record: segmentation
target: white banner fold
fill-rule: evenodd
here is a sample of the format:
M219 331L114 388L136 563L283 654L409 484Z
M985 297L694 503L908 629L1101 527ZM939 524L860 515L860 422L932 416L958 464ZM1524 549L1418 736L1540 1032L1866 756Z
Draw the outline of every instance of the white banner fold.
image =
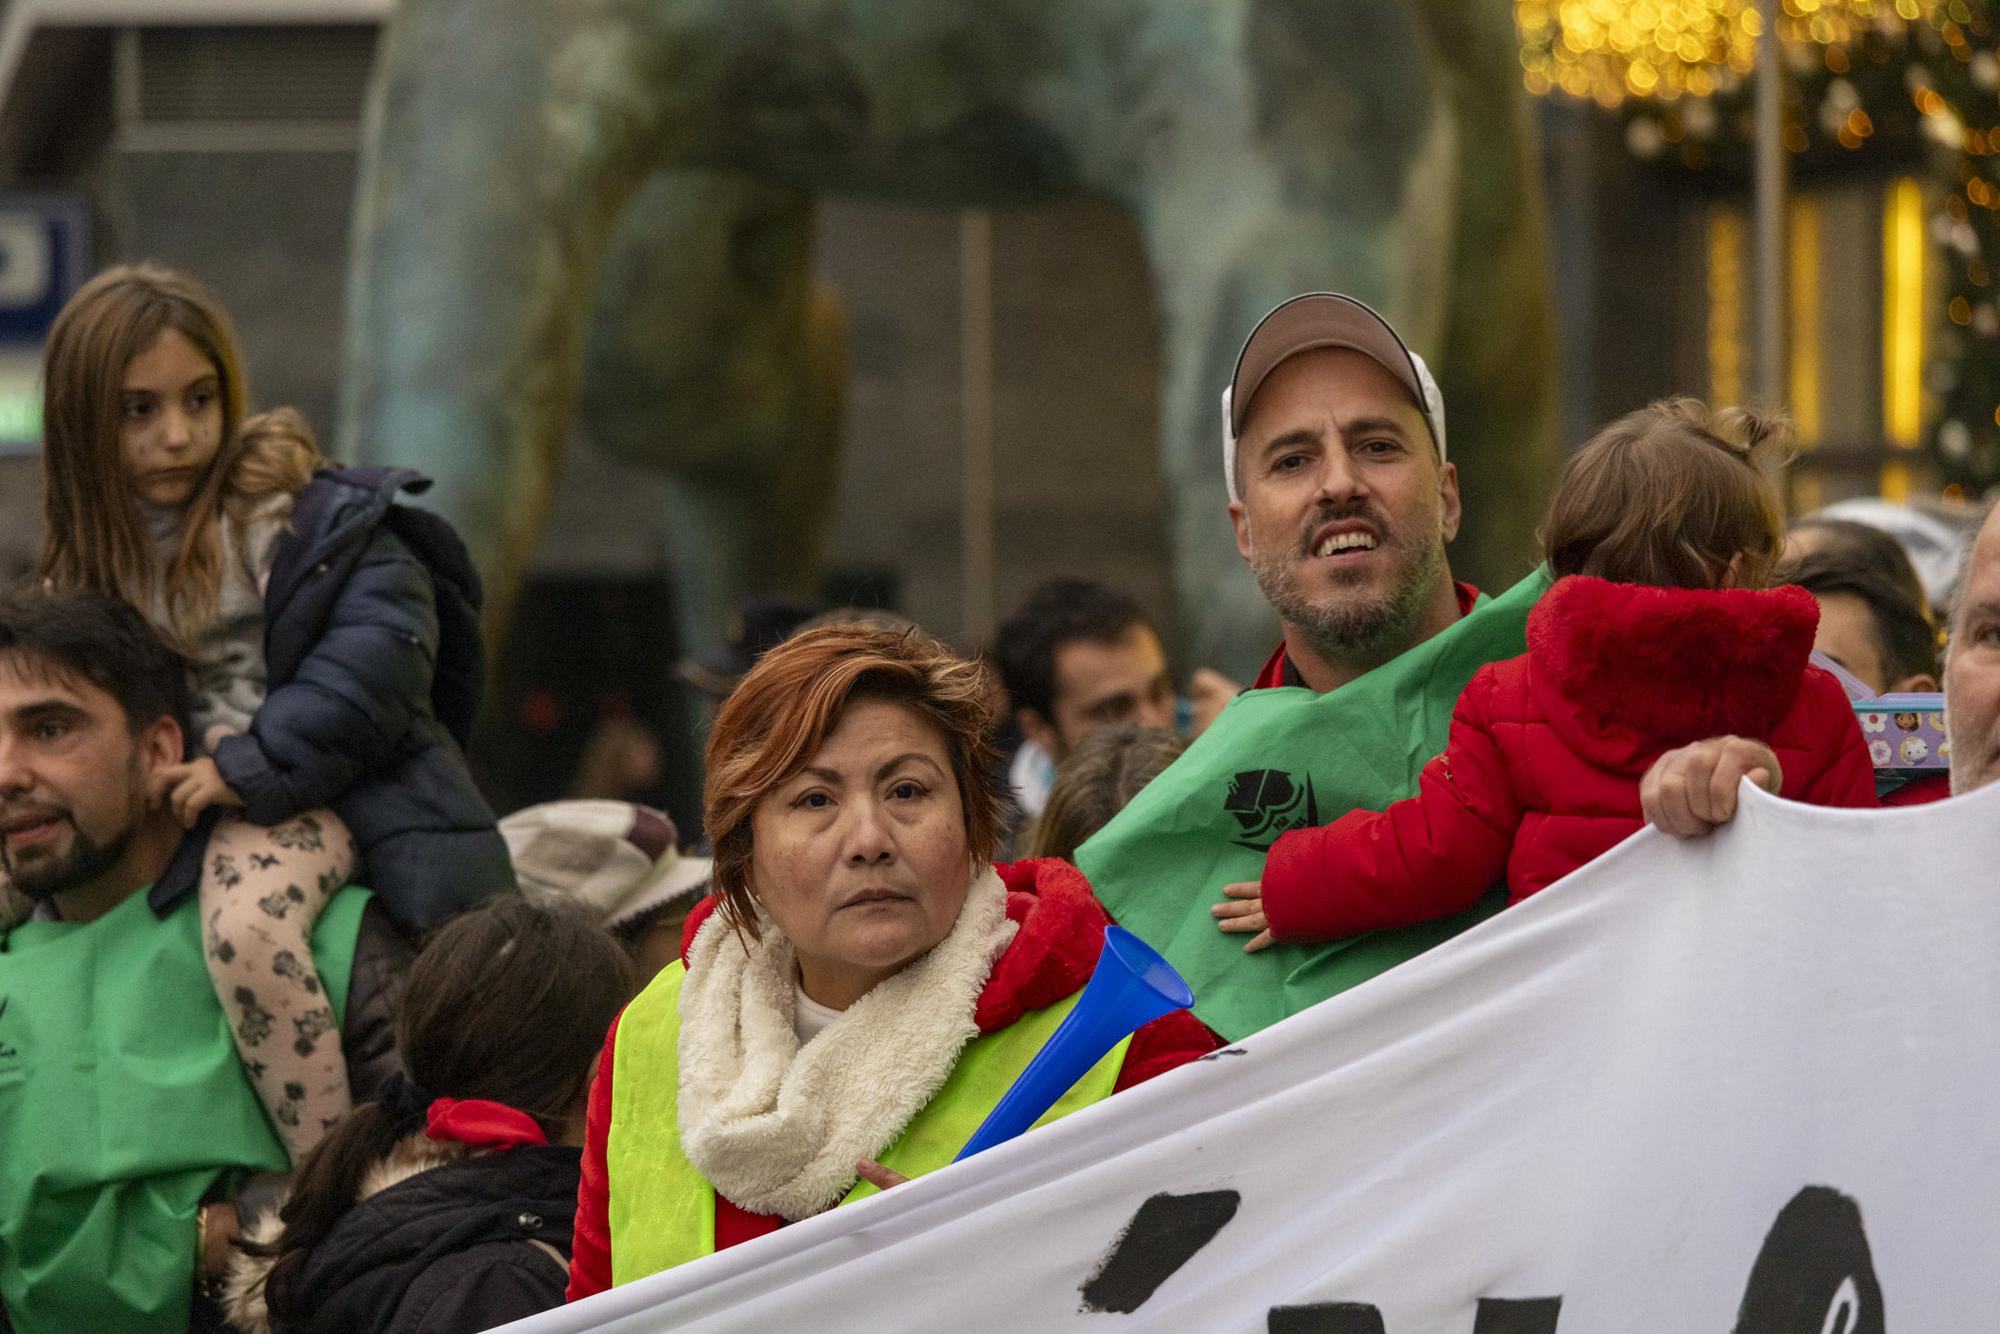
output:
M1285 1331L1289 1334L1724 1334L1946 1334L2000 1325L2000 785L1961 799L1902 811L1810 809L1747 787L1738 821L1713 838L1680 843L1648 830L1549 890L1408 964L1207 1059L961 1164L726 1252L508 1327L519 1334L641 1334L653 1331L935 1329Z

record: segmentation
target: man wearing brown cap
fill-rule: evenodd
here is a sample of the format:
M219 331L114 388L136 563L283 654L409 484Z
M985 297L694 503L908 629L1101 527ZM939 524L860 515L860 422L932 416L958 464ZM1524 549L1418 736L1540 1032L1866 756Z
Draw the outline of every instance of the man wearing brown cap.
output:
M1455 467L1446 460L1444 405L1426 365L1378 314L1350 296L1311 292L1279 305L1250 333L1223 398L1225 474L1238 549L1283 622L1283 642L1254 682L1257 688L1290 684L1328 692L1389 661L1453 624L1472 607L1478 591L1452 579L1445 548L1457 533L1461 514Z

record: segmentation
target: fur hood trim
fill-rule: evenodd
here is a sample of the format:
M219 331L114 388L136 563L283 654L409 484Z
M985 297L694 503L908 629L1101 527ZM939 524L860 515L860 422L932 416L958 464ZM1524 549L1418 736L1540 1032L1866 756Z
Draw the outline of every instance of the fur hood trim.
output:
M717 916L705 922L694 940L679 997L678 1117L683 1152L719 1193L744 1210L799 1220L835 1204L854 1184L856 1159L881 1153L935 1095L978 1030L972 1015L995 963L1018 931L1008 917L1005 888L995 872L967 867L972 880L957 920L941 942L863 995L803 1047L794 1033L797 967L793 945L778 931L768 928L757 941L742 940Z
M1008 1028L1030 1010L1046 1008L1068 998L1088 983L1101 953L1105 928L1112 923L1081 871L1064 860L1050 858L999 865L996 870L1008 890L1007 914L1020 930L994 968L974 1015L982 1035Z
M1560 579L1531 611L1526 629L1533 692L1546 716L1575 751L1614 769L1668 747L1723 734L1767 735L1791 709L1807 670L1818 619L1817 602L1803 589L1787 586L1764 590L1691 590L1616 583L1580 575Z
M228 1323L242 1334L271 1334L264 1288L276 1258L237 1251L231 1258L221 1284L221 1306ZM355 1199L356 1204L419 1174L471 1156L474 1150L463 1144L432 1141L420 1132L401 1138L387 1154L368 1169ZM273 1246L283 1234L280 1207L260 1214L243 1225L242 1241L259 1246Z

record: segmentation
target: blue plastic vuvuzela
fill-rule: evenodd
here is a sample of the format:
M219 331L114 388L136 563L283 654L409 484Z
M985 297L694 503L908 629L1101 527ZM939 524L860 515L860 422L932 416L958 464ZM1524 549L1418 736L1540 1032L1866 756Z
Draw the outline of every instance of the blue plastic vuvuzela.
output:
M1160 955L1128 930L1114 926L1106 928L1103 946L1090 981L1067 1016L953 1160L960 1161L1014 1137L1029 1128L1122 1039L1150 1021L1193 1004L1192 992L1176 970Z

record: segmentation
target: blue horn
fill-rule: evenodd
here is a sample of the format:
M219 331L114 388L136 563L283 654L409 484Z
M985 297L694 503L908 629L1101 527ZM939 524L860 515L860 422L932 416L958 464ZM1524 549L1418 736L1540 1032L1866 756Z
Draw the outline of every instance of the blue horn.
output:
M1193 997L1188 985L1162 956L1129 931L1113 925L1106 928L1103 946L1091 979L1072 1009L953 1161L959 1161L1008 1140L1028 1129L1123 1038L1162 1015L1192 1006Z

